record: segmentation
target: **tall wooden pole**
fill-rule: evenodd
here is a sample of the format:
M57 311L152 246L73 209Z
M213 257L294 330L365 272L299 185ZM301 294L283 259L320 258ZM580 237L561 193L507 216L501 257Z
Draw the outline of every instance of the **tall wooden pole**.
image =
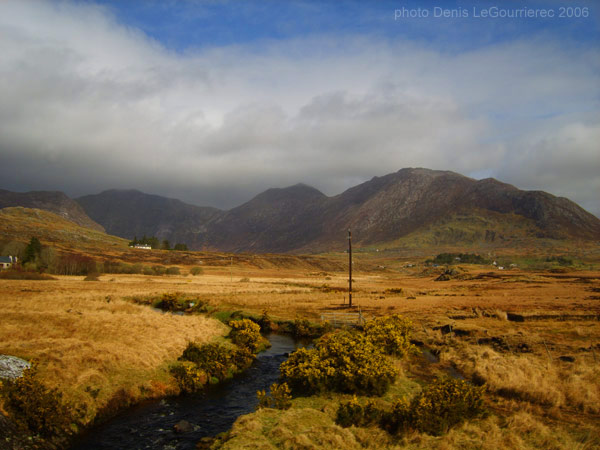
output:
M348 242L349 248L348 246L349 260L349 308L353 307L352 306L352 249L351 232L349 228L348 231Z

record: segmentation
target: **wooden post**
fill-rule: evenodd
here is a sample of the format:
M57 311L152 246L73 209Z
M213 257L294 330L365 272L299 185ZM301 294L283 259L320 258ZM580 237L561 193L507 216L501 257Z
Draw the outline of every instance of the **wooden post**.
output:
M349 308L353 307L352 306L352 251L351 236L351 232L349 228L348 230L348 242L349 264Z

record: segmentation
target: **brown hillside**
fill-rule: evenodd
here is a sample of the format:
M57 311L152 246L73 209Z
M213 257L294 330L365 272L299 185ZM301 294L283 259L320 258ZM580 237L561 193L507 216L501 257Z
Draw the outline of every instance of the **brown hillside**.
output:
M8 207L14 207L19 206L27 208L34 208L49 211L56 214L65 219L84 227L90 228L99 231L105 231L103 227L89 217L78 203L71 199L63 193L58 191L34 191L23 193L13 192L0 189L0 209Z

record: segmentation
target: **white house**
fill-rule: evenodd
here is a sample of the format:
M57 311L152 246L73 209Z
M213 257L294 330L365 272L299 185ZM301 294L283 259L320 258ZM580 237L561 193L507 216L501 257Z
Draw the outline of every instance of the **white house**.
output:
M0 256L0 269L8 269L12 267L13 265L17 263L17 257L9 256Z

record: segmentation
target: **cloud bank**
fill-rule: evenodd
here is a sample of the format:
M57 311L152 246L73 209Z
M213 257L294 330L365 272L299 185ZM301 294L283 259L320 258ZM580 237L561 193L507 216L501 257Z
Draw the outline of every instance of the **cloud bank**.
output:
M109 8L87 3L20 2L5 1L0 4L0 172L3 188L14 190L46 189L63 190L74 197L110 188L131 188L180 198L192 203L227 208L241 203L265 189L305 182L332 196L357 183L409 166L451 170L476 177L492 176L525 189L539 189L570 198L600 216L600 104L600 50L539 32L527 38L500 42L469 50L448 52L422 42L354 34L310 34L288 39L175 51L118 21Z

